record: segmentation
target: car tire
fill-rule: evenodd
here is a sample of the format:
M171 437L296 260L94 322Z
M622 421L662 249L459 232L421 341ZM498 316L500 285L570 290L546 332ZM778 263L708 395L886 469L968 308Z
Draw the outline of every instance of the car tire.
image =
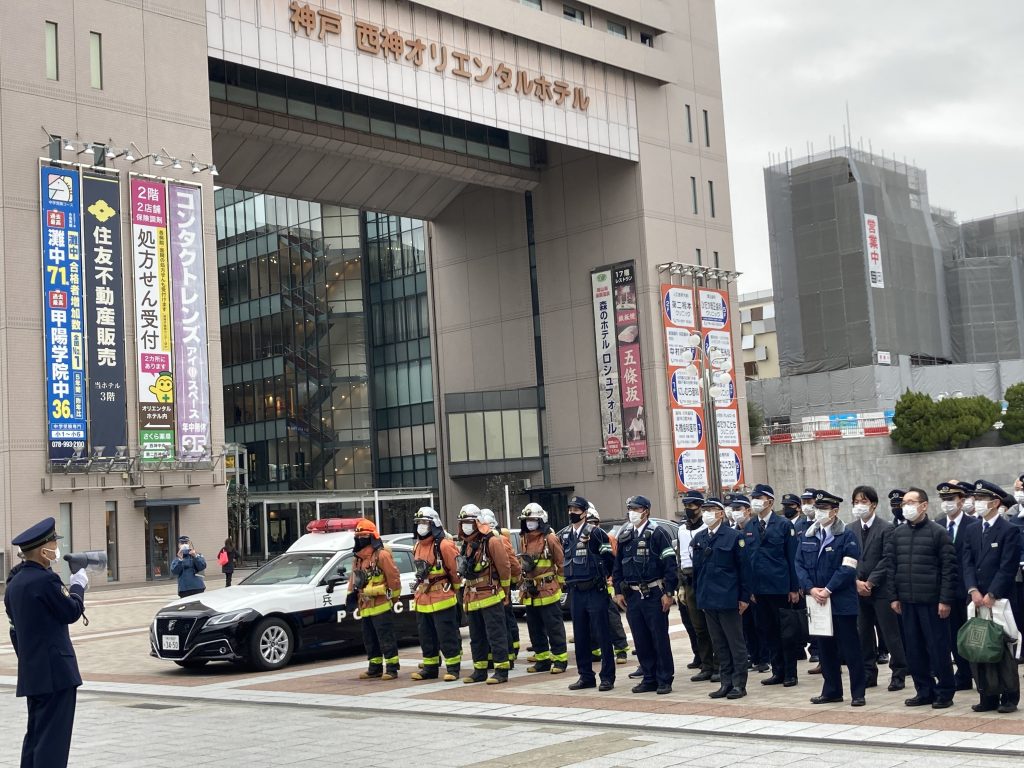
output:
M178 660L174 662L177 666L190 670L203 668L207 664L209 660L205 659L196 659L194 660Z
M290 627L283 619L271 617L260 622L254 629L250 637L249 660L251 665L256 669L262 671L268 671L280 669L288 664L293 654L294 648L294 636Z

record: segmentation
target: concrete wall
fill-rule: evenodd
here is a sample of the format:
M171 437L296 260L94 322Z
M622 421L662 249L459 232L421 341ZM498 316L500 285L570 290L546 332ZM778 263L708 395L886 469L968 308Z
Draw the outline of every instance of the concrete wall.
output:
M991 480L1011 492L1015 478L1024 471L1024 444L990 448L977 448L926 453L897 453L896 445L884 437L769 445L765 447L768 481L778 493L798 493L805 487L824 488L850 501L852 489L861 484L873 485L881 495L894 488L906 489L911 484L930 492L941 482L952 479L971 481L981 478Z

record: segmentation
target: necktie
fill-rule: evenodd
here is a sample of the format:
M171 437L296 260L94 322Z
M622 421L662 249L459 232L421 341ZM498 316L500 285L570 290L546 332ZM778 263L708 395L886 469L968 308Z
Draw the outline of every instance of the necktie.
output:
M866 535L869 530L870 526L869 525L865 523L862 527L863 527L863 531Z
M988 522L984 522L983 525L983 533L986 533L990 527L990 523Z
M764 520L760 520L762 521L759 521L759 528L761 537L763 538L766 530L766 523Z
M948 524L948 532L951 539L955 539L955 533L954 535L955 527L954 522L950 521Z

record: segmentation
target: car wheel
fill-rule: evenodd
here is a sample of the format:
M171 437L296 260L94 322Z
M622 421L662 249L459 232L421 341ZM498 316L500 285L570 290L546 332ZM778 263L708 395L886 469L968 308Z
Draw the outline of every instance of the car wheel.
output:
M180 660L173 662L177 665L185 669L199 669L205 666L209 660L205 659L198 659L196 660Z
M294 647L292 631L286 622L279 618L270 617L264 620L257 625L253 631L250 640L250 662L256 669L265 671L279 669L287 665L293 653Z

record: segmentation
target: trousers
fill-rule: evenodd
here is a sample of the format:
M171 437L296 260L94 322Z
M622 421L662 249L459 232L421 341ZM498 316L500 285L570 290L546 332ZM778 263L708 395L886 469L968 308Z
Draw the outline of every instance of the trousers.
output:
M723 611L708 610L704 612L708 628L719 664L721 685L732 688L745 689L747 681L747 650L743 630L743 622L738 610L727 610Z
M398 647L394 630L393 615L390 610L383 613L360 618L363 638L370 667L379 667L385 664L390 668L397 669L399 665Z
M695 644L695 653L700 658L702 672L712 672L719 666L704 612L697 607L695 586L692 577L688 580L684 580L682 590L685 606L681 606L681 611L685 611L692 626L692 640ZM687 626L687 633L691 632L690 626Z
M462 650L462 643L456 607L452 607L434 612L417 612L417 626L425 667L439 667L442 653L448 668L456 668L461 664Z
M671 685L674 679L674 663L668 631L668 613L662 609L661 600L663 594L661 588L653 588L645 599L638 591L631 589L626 590L627 618L632 633L638 661L643 672L643 684Z
M510 602L504 606L508 641L508 660L513 663L517 658L520 646L519 626Z
M556 603L540 606L527 606L526 611L527 627L534 655L538 662L546 661L565 667L568 659L566 633L560 604Z
M947 622L950 639L950 645L955 668L954 680L957 688L970 686L973 680L970 663L959 654L956 641L959 630L967 620L967 613L966 598L962 600L955 600L950 607L950 613Z
M73 728L77 695L77 688L71 687L50 694L26 697L28 712L27 730L23 741L20 767L25 768L66 768L69 754Z
M605 589L599 586L591 589L572 588L572 616L576 664L581 680L592 681L596 678L593 669L594 654L591 649L596 648L600 650L600 678L602 682L615 682L615 659L610 637L608 603L610 599Z
M771 666L772 675L789 679L797 679L797 667L796 648L783 644L780 617L780 610L788 606L788 594L758 594L754 605L758 628L765 643Z
M905 603L901 605L906 648L915 649L907 658L910 673L913 679L917 696L928 699L953 699L955 686L947 626L948 620L938 618L936 603Z
M818 636L818 651L823 681L822 696L843 698L843 686L841 666L845 664L849 673L852 698L861 698L865 696L866 678L862 653L858 638L857 627L857 616L847 615L832 615L833 633L831 637Z
M903 681L908 673L906 657L899 626L898 617L891 609L889 600L884 598L863 597L859 599L859 613L857 623L858 636L867 679L877 681L878 669L877 658L880 650L875 631L876 625L890 655L890 668L892 680Z
M469 625L471 653L475 670L486 670L488 666L488 655L492 653L495 669L509 669L508 650L509 646L508 629L504 605L500 603L467 612Z

